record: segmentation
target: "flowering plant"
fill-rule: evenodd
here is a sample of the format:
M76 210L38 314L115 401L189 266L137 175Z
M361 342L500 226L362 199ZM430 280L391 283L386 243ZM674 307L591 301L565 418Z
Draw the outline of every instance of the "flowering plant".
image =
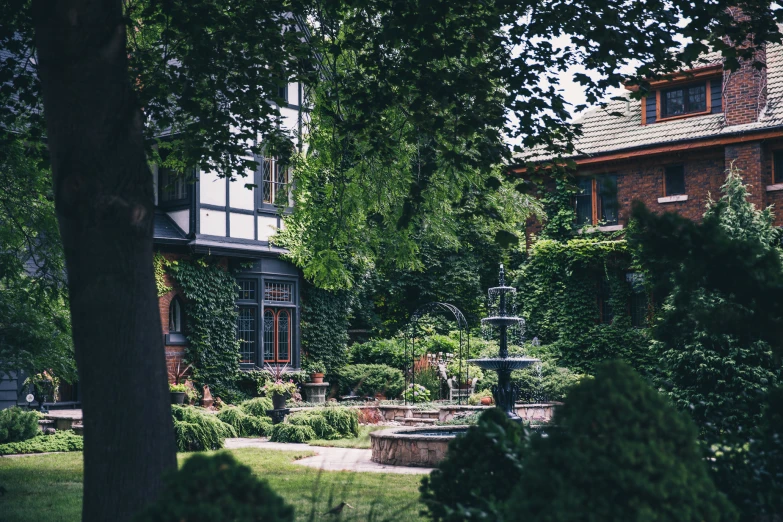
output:
M267 384L262 388L266 396L279 395L292 395L296 389L296 384L292 381L294 380L284 381L282 379L278 379L270 383Z
M411 383L405 391L403 395L405 400L415 403L420 402L430 402L430 391L422 385L418 384Z

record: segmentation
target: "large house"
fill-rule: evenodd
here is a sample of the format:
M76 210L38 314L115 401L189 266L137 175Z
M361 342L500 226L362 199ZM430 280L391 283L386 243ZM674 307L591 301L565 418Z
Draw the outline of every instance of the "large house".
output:
M155 249L169 259L195 254L210 255L237 273L237 306L238 312L237 337L240 342L241 366L245 368L263 367L267 364L286 364L293 369L300 366L299 296L300 272L296 267L280 258L284 250L272 244L269 239L283 224L281 214L290 211L290 194L291 172L273 157L255 157L259 165L256 171L234 181L219 176L214 172L196 170L190 179L153 166L156 211L154 226ZM176 289L159 298L167 363L171 373L183 359L186 344L183 298ZM280 93L287 103L279 108L286 128L300 139L307 114L303 85L292 82Z
M709 196L716 198L730 164L740 169L751 194L751 201L759 208L771 205L780 208L783 201L783 45L769 44L756 58L767 66L759 71L748 60L736 71L725 70L720 56L716 55L693 68L652 84L652 90L640 101L630 97L587 112L579 121L583 132L576 142L576 178L580 191L573 201L578 225L592 225L608 231L620 230L626 226L632 201L639 200L655 211L673 211L694 220L701 219ZM783 226L783 210L776 213L776 225ZM539 223L532 223L528 232L533 233L539 228Z

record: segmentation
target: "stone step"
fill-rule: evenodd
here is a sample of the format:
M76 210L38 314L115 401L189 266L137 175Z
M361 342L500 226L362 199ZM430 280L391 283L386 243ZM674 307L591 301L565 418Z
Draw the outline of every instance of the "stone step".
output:
M409 426L413 426L421 424L432 425L437 421L437 419L407 418L402 421L405 425Z

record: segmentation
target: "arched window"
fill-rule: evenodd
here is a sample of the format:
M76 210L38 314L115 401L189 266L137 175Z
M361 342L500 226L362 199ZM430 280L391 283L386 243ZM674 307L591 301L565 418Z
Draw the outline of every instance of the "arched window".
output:
M285 363L291 361L291 353L292 339L291 335L292 325L292 319L290 310L283 308L266 308L264 312L264 361L268 363Z
M169 333L182 333L182 314L180 300L176 297L171 300L169 311Z

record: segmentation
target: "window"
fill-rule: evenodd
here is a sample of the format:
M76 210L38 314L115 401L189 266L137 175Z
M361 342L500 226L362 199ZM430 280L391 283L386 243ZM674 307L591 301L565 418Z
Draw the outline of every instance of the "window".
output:
M614 317L614 312L611 305L611 298L609 282L605 280L600 280L598 286L599 319L602 324L611 324Z
M648 303L647 294L644 287L644 279L643 274L637 273L626 273L626 280L631 288L629 307L631 321L631 325L636 328L642 328L646 326L648 313Z
M237 321L237 339L239 343L240 363L255 363L255 357L256 318L256 307L239 307Z
M158 179L159 187L159 202L167 202L183 200L187 198L187 183L184 174L178 174L168 169L160 167Z
M606 175L596 179L596 186L598 194L599 212L599 220L606 225L616 225L618 221L617 179L617 175Z
M777 150L773 152L773 165L772 180L772 184L778 184L783 183L783 149L781 150Z
M694 113L705 112L707 109L707 82L699 84L679 87L662 91L660 92L661 117L665 118Z
M182 318L181 305L179 299L175 297L170 303L169 312L169 334L182 333Z
M668 166L665 168L664 181L664 195L668 196L685 194L685 189L684 166L680 165L673 166Z
M286 363L291 361L291 353L292 339L291 332L292 328L291 311L284 308L266 308L264 312L264 362L269 363Z
M293 284L289 283L270 282L266 282L264 288L264 301L282 303L293 303Z
M589 225L617 225L619 221L619 207L617 195L617 175L612 174L598 177L594 179L586 178L579 179L577 183L579 191L574 197L574 206L576 214L576 226Z
M288 173L287 169L281 166L275 157L264 158L262 162L262 185L263 203L271 204L275 204L279 206L288 206Z
M587 224L590 225L593 223L592 218L592 190L593 180L583 178L578 180L578 187L580 191L574 198L575 202L576 222L578 226Z
M239 287L238 296L238 300L248 300L255 301L256 281L252 280L238 280L237 283Z

